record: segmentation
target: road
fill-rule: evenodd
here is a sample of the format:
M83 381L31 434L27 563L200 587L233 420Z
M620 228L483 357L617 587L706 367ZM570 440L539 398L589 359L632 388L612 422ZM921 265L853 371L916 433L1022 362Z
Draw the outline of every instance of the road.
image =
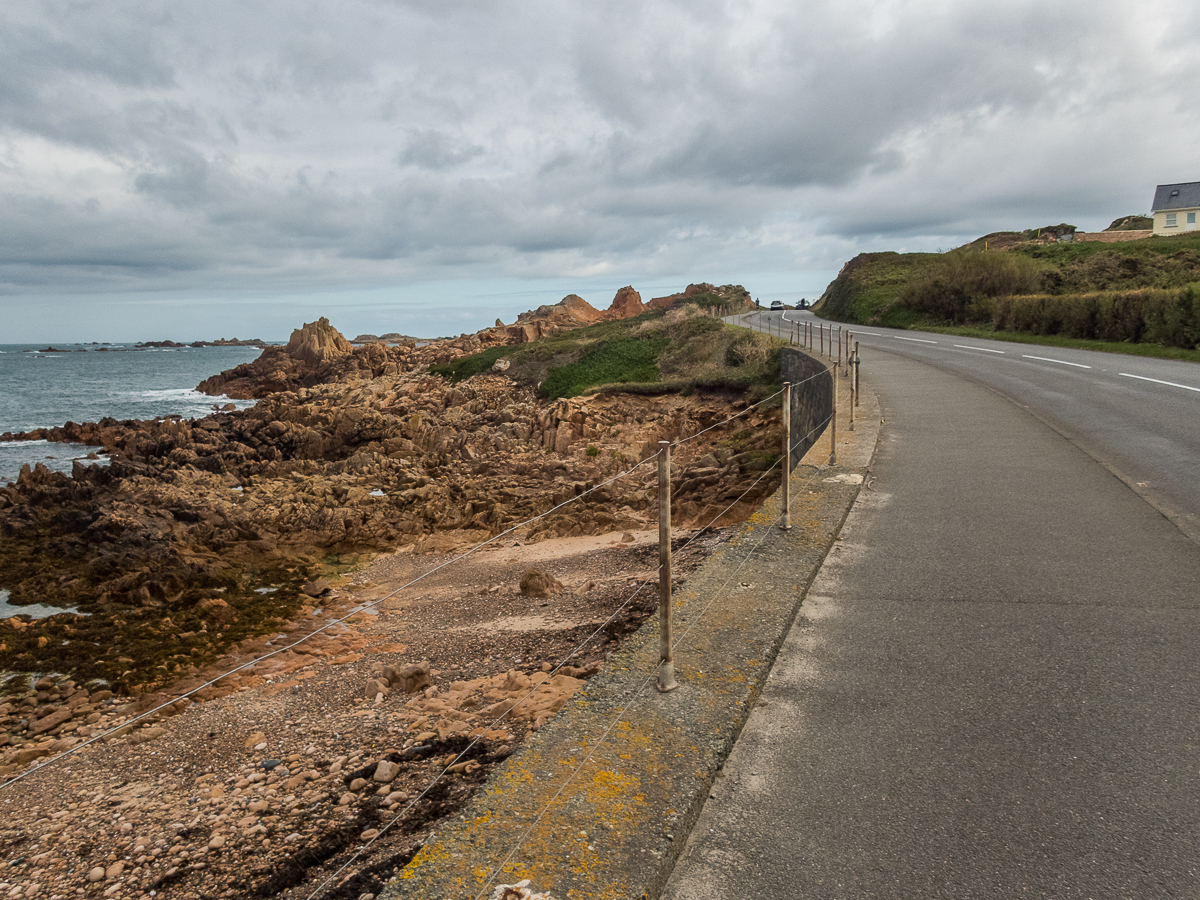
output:
M986 385L1037 416L1108 468L1200 545L1200 364L1033 345L961 338L933 333L840 325L851 330L860 343L863 373L870 373L872 351L883 351L918 360ZM766 312L739 318L742 322L788 336L790 321L823 323L809 311Z
M735 896L786 898L1154 898L1198 896L1200 881L1200 683L1200 547L1112 472L1122 458L1139 461L1139 446L1161 466L1189 432L1172 418L1196 414L1188 368L1137 360L902 332L915 346L879 329L863 336L863 366L880 398L883 425L871 489L865 489L808 595L762 695L716 784L664 895L669 900L711 900ZM1168 435L1130 436L1132 426L1109 421L1141 398L1140 421L1163 421ZM1110 424L1073 433L1075 403L1101 407ZM1178 515L1189 515L1184 473L1159 487ZM1138 385L1134 374L1180 384L1181 402ZM1114 455L1130 439L1134 453Z

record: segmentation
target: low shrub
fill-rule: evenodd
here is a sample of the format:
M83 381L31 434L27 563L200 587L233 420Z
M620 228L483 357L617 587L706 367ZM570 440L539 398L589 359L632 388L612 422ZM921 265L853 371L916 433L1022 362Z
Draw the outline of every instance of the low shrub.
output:
M901 305L927 316L954 324L963 324L988 321L994 316L993 302L995 298L1034 292L1039 285L1040 266L1030 258L1009 253L988 253L960 250L940 256L907 284L900 298Z
M997 330L1115 342L1146 342L1192 350L1200 340L1200 299L1195 285L1180 289L1100 292L1066 295L1028 295L999 298L994 302L992 323Z

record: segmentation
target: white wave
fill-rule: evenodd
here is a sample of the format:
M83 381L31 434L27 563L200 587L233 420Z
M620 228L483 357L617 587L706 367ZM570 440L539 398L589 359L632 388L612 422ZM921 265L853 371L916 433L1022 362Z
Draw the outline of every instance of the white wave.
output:
M182 388L175 389L162 389L148 390L137 392L132 392L125 396L132 396L149 399L207 399L205 395L198 392L192 389Z

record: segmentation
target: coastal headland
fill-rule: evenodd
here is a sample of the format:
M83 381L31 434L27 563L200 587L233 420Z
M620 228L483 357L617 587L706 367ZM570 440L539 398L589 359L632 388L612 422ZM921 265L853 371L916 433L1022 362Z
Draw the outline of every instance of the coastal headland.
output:
M112 463L61 474L30 468L0 493L0 578L12 604L36 603L70 610L47 618L15 616L0 622L0 666L9 673L0 702L0 776L12 777L115 726L121 731L86 749L85 764L40 770L25 781L18 808L67 828L20 827L0 835L0 848L48 865L58 888L122 884L121 897L183 885L226 885L212 896L268 896L304 882L307 868L346 850L382 816L412 796L429 769L479 736L477 759L424 805L377 862L382 870L414 852L425 829L460 807L529 730L539 727L652 611L653 596L622 606L631 584L655 570L653 466L603 484L653 453L658 440L707 434L678 448L675 514L683 575L777 487L779 477L763 477L777 456L779 407L760 400L779 371L770 338L723 329L713 314L752 305L743 289L699 285L647 304L629 287L603 312L574 296L472 335L449 340L353 346L324 319L296 330L290 342L200 385L212 395L261 399L250 410L217 411L201 419L86 423L3 437L84 442L105 447ZM129 812L110 835L106 827L74 849L55 847L54 836L90 833L109 796ZM585 372L614 381L604 364L632 358L637 384L587 390ZM495 734L485 734L490 712L533 689L537 700ZM504 540L407 590L402 587L501 532ZM380 697L399 695L405 722L377 716ZM232 886L254 859L255 889L243 895ZM211 685L217 675L271 653L270 659ZM550 678L540 674L574 651L570 664ZM627 353L656 352L650 369ZM138 712L167 704L149 720L130 721ZM276 651L325 628L294 650Z

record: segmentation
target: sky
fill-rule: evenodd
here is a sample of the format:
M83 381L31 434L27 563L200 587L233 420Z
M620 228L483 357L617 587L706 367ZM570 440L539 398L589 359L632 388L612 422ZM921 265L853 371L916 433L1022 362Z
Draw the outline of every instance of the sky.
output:
M818 296L846 261L864 250L946 250L986 233L1065 222L1096 231L1122 215L1148 212L1156 184L1199 180L1200 6L1171 0L1093 0L1085 5L1026 0L636 0L204 0L5 0L0 6L0 342L242 338L284 339L298 325L324 315L345 334L398 332L420 336L468 333L575 292L602 308L628 283L649 299L700 282L741 284L762 301Z

